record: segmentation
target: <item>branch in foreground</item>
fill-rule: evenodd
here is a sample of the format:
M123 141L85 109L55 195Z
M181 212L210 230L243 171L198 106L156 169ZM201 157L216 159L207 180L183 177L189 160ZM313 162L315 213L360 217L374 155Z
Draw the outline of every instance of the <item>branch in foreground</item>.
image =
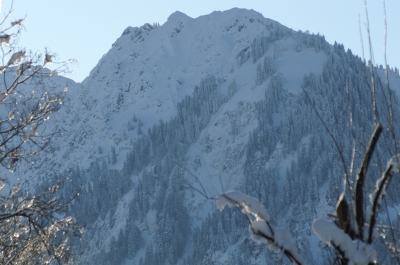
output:
M377 180L376 185L376 191L372 194L370 196L371 201L372 205L368 210L370 217L370 221L368 234L368 238L367 242L372 244L374 234L374 230L376 222L376 219L378 215L379 208L382 202L382 200L386 193L388 187L392 178L395 173L399 173L400 167L399 156L395 156L389 161L386 169L381 178Z
M358 235L359 238L363 239L364 223L364 185L365 179L369 165L377 143L382 132L383 128L381 124L378 124L375 128L367 148L362 165L358 173L356 182L355 193L356 215L358 227L359 228Z
M74 262L73 257L70 252L70 238L81 234L83 230L77 226L74 218L70 217L62 217L69 204L77 195L73 196L68 202L62 202L54 196L58 188L58 185L54 185L38 195L34 196L21 196L18 186L15 186L7 197L0 197L0 264L70 264Z
M298 252L296 246L292 243L292 239L290 235L286 230L273 228L269 222L270 217L264 206L256 199L237 191L230 191L221 195L216 200L217 208L222 211L226 206L239 208L244 216L246 217L249 223L249 231L253 239L257 241L261 241L264 239L269 248L275 252L285 254L290 260L294 264L300 265L305 264L305 260Z
M344 255L344 257L349 265L365 265L377 262L376 261L376 251L373 246L362 241L357 239L353 241L348 234L347 234L335 224L331 222L320 219L314 220L313 227L314 231L322 241L326 244L332 244L341 251Z

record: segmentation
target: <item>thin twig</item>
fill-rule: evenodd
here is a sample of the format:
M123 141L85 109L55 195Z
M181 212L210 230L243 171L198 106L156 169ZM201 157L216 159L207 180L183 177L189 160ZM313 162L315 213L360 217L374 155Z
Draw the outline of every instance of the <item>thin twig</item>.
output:
M385 0L382 0L383 4L384 18L384 26L385 24L384 30L385 34L384 41L384 53L385 73L385 80L386 90L388 94L389 98L388 102L389 106L389 122L390 126L389 126L391 134L392 134L393 142L395 149L395 155L398 151L397 144L394 128L393 113L392 98L391 91L389 83L389 78L388 76L389 68L387 64L387 54L386 50L387 46L387 26L386 9Z
M174 162L175 164L180 167L195 179L195 180L200 187L200 189L199 189L188 183L185 184L189 186L188 187L196 191L205 198L209 200L215 200L218 198L216 197L212 197L208 195L204 187L198 177L198 176L191 172L191 170L179 163L175 161Z
M368 9L366 0L364 0L366 16L367 21L366 26L368 37L369 48L370 58L368 65L370 69L371 77L371 89L372 99L373 111L374 117L373 115L374 121L374 126L376 126L378 117L378 114L376 104L375 84L374 77L374 73L373 66L374 68L373 50L372 46L370 29L368 13Z
M362 57L363 61L365 61L364 52L363 40L361 26L360 17L360 13L359 15L359 29L361 44L362 53Z
M304 94L305 94L308 101L312 107L316 114L319 119L323 125L325 129L333 141L338 152L340 157L344 172L345 176L344 187L345 190L346 188L346 183L350 183L349 180L349 176L347 168L347 165L345 161L344 155L338 143L332 133L329 129L312 102L307 92L303 89Z

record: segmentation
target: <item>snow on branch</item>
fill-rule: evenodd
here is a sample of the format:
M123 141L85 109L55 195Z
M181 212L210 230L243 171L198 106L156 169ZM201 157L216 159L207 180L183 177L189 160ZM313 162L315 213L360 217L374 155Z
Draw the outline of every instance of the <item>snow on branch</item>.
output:
M23 21L25 20L23 19L18 19L18 20L11 22L11 26L13 27L14 26L18 26L16 25L21 26Z
M25 141L26 141L38 135L39 134L37 132L38 128L37 124L33 124L31 129L26 131L22 133L22 140Z
M400 155L398 155L393 157L389 160L388 165L388 167L391 167L391 172L392 174L399 173L400 171Z
M13 53L7 64L8 65L12 65L17 64L25 58L26 51L25 53L25 51L20 51Z
M236 207L239 205L242 209L243 214L252 214L258 220L262 220L269 221L270 217L267 211L263 205L256 199L240 192L236 191L228 191L220 196L216 201L218 210L223 210L227 205L230 207Z
M368 238L367 242L372 244L374 234L374 230L378 213L382 200L386 193L386 191L394 174L399 173L400 169L400 155L398 155L393 157L389 160L388 164L381 178L377 180L376 185L376 189L374 193L370 194L371 206L368 207L368 214L370 217L370 221L368 234Z
M355 192L356 219L359 230L358 231L358 236L363 239L364 231L364 222L365 224L364 215L364 184L368 168L377 143L381 134L383 130L383 126L381 124L377 124L375 127L364 156L363 162L359 170L356 181Z
M45 56L44 65L48 63L54 62L53 61L54 55L53 55L46 53Z
M243 214L247 219L249 223L249 230L251 237L255 240L260 242L264 239L270 249L277 253L283 253L290 259L293 264L305 264L305 260L298 252L296 246L292 243L292 239L290 235L286 230L273 228L269 222L270 216L264 206L256 199L238 191L229 191L217 197L216 202L217 208L222 211L226 206L239 208Z
M0 45L4 43L7 44L9 43L11 39L11 35L5 34L4 35L0 35Z
M312 227L314 231L323 242L327 244L331 244L338 248L344 255L347 260L349 265L366 265L376 262L376 251L373 246L362 241L357 239L353 241L348 234L347 234L335 224L331 222L320 219L316 219L313 224Z

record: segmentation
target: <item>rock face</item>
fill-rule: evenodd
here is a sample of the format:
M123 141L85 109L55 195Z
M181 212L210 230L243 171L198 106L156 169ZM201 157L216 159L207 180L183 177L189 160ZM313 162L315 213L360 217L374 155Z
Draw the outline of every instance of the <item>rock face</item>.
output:
M331 138L316 115L315 108L336 138L348 164L351 158L354 134L357 140L356 166L372 131L371 98L369 87L369 70L363 62L340 44L329 45L322 36L294 31L253 11L234 9L193 19L180 12L174 12L160 28L147 24L139 28L128 27L81 84L70 82L68 94L60 111L53 116L47 129L62 132L47 152L40 154L34 168L22 167L20 172L38 187L59 179L68 179L61 195L69 196L80 189L80 197L72 204L71 213L86 228L82 240L74 243L81 256L81 264L261 264L278 261L279 256L249 239L244 217L234 209L216 210L215 201L205 199L203 191L211 198L229 189L239 190L259 199L267 208L275 225L289 230L297 246L311 265L329 256L318 245L318 239L311 231L312 220L333 211L337 198L342 191L343 169ZM381 121L385 124L388 111L383 90L376 90ZM397 92L400 88L400 78L395 72L389 72L391 87ZM380 169L375 167L370 169L370 181L367 191L371 191ZM384 162L388 155L388 151L383 147L377 149ZM397 96L394 92L394 116L399 115ZM349 128L349 107L353 116L353 129Z

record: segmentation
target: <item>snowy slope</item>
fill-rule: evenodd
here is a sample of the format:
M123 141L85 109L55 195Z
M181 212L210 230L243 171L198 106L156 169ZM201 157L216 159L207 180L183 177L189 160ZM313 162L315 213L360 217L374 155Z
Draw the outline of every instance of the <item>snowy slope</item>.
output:
M97 152L99 146L107 153L112 146L119 146L118 154L123 159L125 146L129 146L131 138L125 136L133 115L143 122L142 132L146 132L149 127L161 120L167 121L176 114L176 105L184 96L193 93L194 86L198 85L200 80L210 74L216 75L219 83L226 83L220 88L226 91L228 82L237 78L238 87L252 89L254 85L255 66L251 63L236 71L239 52L248 47L256 36L269 34L269 27L284 27L271 20L263 18L260 14L253 11L234 9L224 12L215 12L209 15L193 19L179 12L172 14L164 25L156 29L147 24L139 28L128 27L112 46L108 53L104 55L88 77L75 89L70 90L68 102L60 115L66 121L65 128L69 133L64 136L70 139L65 141L67 147L59 147L64 153L61 158L68 158L71 164L88 166L89 160L99 156ZM276 60L278 71L283 73L292 93L298 93L303 75L308 72L320 72L325 57L321 51L309 61L307 50L297 53L293 51L296 40L292 38L279 41L279 56ZM252 101L259 99L257 90L251 92L243 90L245 97ZM61 165L63 170L69 165ZM268 53L273 53L271 48Z
M63 86L67 81L69 90L61 110L53 115L47 129L61 131L63 135L54 142L50 152L40 154L34 167L21 167L19 172L36 182L36 176L45 183L49 176L72 179L71 190L82 188L82 196L71 211L84 222L87 230L83 238L84 251L82 265L107 260L111 264L140 264L140 260L146 264L199 264L196 253L200 239L196 235L198 229L210 229L222 237L229 238L231 243L218 243L214 251L207 252L200 264L227 264L240 263L245 256L255 263L269 260L271 255L266 249L248 242L243 222L234 214L218 215L213 201L207 200L193 189L185 189L185 184L201 188L190 173L195 174L209 196L216 196L225 190L239 189L269 204L276 223L292 228L303 239L296 242L303 252L318 245L316 237L311 235L311 228L304 228L305 223L332 210L334 192L340 193L339 189L329 191L329 187L341 185L340 174L335 165L333 170L339 177L315 181L319 186L313 185L317 168L307 171L300 168L304 154L311 155L314 141L330 142L327 138L320 139L322 129L311 129L319 123L303 100L304 76L311 73L321 77L330 61L341 62L342 49L327 44L322 37L293 31L253 11L234 8L223 12L216 12L193 19L180 12L174 12L162 26L156 27L146 24L139 28L128 27L80 85L63 79L55 79L53 86ZM302 177L307 188L299 187L299 200L286 189L292 184L295 170ZM194 119L188 114L191 110L181 106L198 101L203 110L214 104L211 112L197 113ZM209 99L198 90L215 84L216 99ZM163 140L155 134L167 128L174 130L168 124L178 127L179 136L163 132ZM181 231L176 227L188 225L189 229L176 236L160 233L165 227L176 233ZM392 88L400 88L400 77L391 71L390 75ZM171 152L160 150L165 141L175 151ZM313 191L321 198L315 203L308 197ZM323 167L333 155L317 159ZM308 260L319 259L318 251L307 256ZM329 100L315 91L315 99ZM295 207L303 199L304 212ZM267 62L271 62L273 71L266 71ZM181 209L182 217L171 214ZM329 107L321 109L321 113L329 113ZM177 116L184 121L173 123ZM175 136L173 145L167 141ZM142 238L133 244L133 238ZM145 162L137 164L142 157ZM185 171L177 165L183 164ZM305 214L311 209L312 215Z

